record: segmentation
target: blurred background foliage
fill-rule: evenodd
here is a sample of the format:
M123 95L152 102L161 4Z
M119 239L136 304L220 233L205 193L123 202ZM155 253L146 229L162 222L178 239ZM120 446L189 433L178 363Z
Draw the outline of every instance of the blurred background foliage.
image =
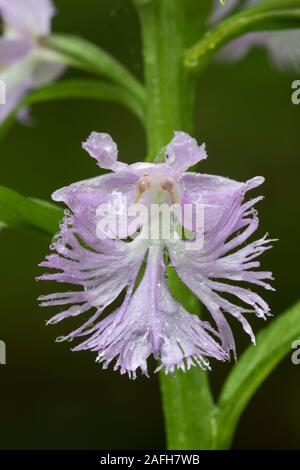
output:
M69 351L70 343L54 344L55 338L71 330L72 325L67 323L45 328L45 321L51 313L37 307L36 296L49 291L49 285L35 282L34 277L42 272L37 266L48 251L48 241L37 236L5 229L1 234L1 321L0 338L7 343L7 366L0 366L1 431L0 446L4 449L154 449L165 447L163 424L157 377L133 381L110 370L103 372L91 353L73 353ZM207 144L209 159L202 164L201 171L243 180L259 174L267 178L262 190L267 198L260 205L261 223L260 236L267 232L280 239L273 250L262 257L263 267L274 271L277 293L266 294L274 315L278 314L298 299L299 276L297 258L299 254L299 150L300 106L291 104L291 82L300 78L296 73L279 73L270 64L264 52L255 50L243 62L232 66L215 64L200 78L196 106L195 135L199 141ZM100 173L94 162L81 148L81 143L92 130L109 132L118 143L121 161L133 162L143 159L145 154L145 136L138 120L122 107L105 103L73 100L35 106L32 111L34 123L30 128L16 124L0 147L0 183L24 194L49 200L54 190L72 182L95 176ZM300 406L299 401L300 369L287 357L258 391L241 420L233 447L237 449L271 449L300 448ZM97 43L127 64L136 75L142 76L139 24L129 0L55 0L59 14L54 21L54 30L83 36ZM218 391L230 365L214 364L211 377L214 393ZM239 354L246 347L248 340L239 327L235 329ZM255 331L264 326L261 321L253 319ZM79 77L80 73L69 71L67 77Z

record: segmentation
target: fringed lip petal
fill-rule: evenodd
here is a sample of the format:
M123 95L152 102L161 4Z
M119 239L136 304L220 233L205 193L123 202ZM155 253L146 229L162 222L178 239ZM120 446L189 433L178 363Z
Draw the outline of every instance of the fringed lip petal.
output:
M200 364L204 368L208 367L207 357L211 357L221 360L225 360L227 355L210 335L206 324L200 321L199 318L188 313L173 299L168 290L165 278L165 267L162 261L162 253L160 247L159 250L150 250L147 263L147 267L143 278L136 291L128 302L108 318L99 323L95 334L74 349L78 350L89 349L98 352L98 361L102 363L105 369L113 361L115 361L115 369L119 369L121 373L127 372L129 376L135 378L137 369L147 375L147 360L151 353L161 362L157 370L164 368L166 373L173 372L178 368L185 370L196 364Z
M262 199L258 197L244 203L246 192L257 187L265 180L261 177L256 177L243 184L217 177L207 175L196 177L187 175L185 183L187 188L196 194L195 181L199 182L199 191L205 201L210 201L211 209L208 220L205 220L206 234L204 238L204 246L200 252L190 251L185 250L185 242L181 241L175 245L167 244L171 262L181 279L208 309L215 321L222 340L222 346L229 354L231 350L236 357L234 338L224 313L229 314L241 322L244 330L250 335L252 342L255 342L254 334L244 314L253 312L259 317L265 319L270 313L269 305L258 295L247 289L227 283L228 281L243 280L271 290L271 286L264 281L272 278L271 273L251 270L259 267L259 263L252 261L269 248L272 241L266 237L241 247L258 228L258 217L252 207ZM235 297L246 306L241 306L228 301L224 296L229 295Z

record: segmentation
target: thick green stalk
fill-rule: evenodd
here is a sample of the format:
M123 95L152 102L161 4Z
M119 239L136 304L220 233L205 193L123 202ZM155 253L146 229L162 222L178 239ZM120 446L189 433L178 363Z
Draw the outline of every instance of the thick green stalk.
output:
M179 130L192 131L193 113L193 99L195 88L193 79L188 76L182 65L184 49L184 26L182 22L182 5L180 0L136 0L141 20L144 47L145 76L147 95L147 111L146 124L149 148L148 160L152 161L160 151L171 139L174 131ZM168 376L161 374L161 388L165 418L168 443L168 447L172 449L205 449L213 447L214 433L214 419L215 407L212 399L206 374L198 368L187 373L177 372L175 376ZM177 291L183 304L187 298L186 292L179 293L183 284L173 276L169 281L172 290Z
M212 397L207 373L197 367L186 372L178 371L175 376L165 376L161 373L161 388L166 426L168 445L170 449L182 450L193 449L210 449L215 448L217 437L217 419L218 413ZM179 279L174 269L168 267L168 280L171 292L176 299L192 314L201 314L200 304L198 300L182 283Z
M207 450L214 449L217 441L217 408L212 401L208 380L207 373L198 368L193 368L187 372L178 371L175 376L165 376L161 374L160 379L167 438L168 448L174 450Z
M145 76L147 99L147 132L149 149L148 160L152 161L172 137L174 131L179 130L191 131L193 94L195 88L193 79L182 67L184 44L182 18L180 6L180 0L145 0L137 2L141 19L144 51Z

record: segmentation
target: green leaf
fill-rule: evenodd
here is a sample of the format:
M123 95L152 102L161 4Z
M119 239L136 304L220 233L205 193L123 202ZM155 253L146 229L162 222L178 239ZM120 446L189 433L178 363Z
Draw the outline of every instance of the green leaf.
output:
M203 69L220 49L230 41L239 36L252 31L259 31L295 28L300 27L300 0L267 0L259 2L256 6L252 7L228 17L216 26L208 31L190 48L185 53L184 63L187 68L194 69Z
M216 438L215 434L216 428L216 416L217 408L214 404L210 389L207 373L196 366L187 372L178 371L173 375L166 375L161 371L160 378L168 444L169 449L177 450L200 449L211 449ZM168 268L168 280L170 289L174 297L189 311L193 313L200 313L200 305L198 299L182 284L173 268Z
M141 104L145 104L146 96L143 85L133 76L129 70L116 59L103 49L85 39L71 35L53 35L44 40L46 46L63 55L68 63L83 70L103 76L107 77L120 85L132 93Z
M227 378L219 398L218 437L215 445L217 449L228 448L231 442L240 416L253 395L266 378L286 355L292 351L292 344L295 340L300 338L300 302L298 302L277 318L273 319L257 336L257 342L256 346L250 346L239 359L237 363Z
M14 122L17 112L24 106L29 106L35 104L56 100L73 99L79 99L100 100L118 103L127 107L144 123L144 110L141 106L139 101L126 90L116 85L97 80L86 79L74 80L66 80L49 85L31 93L14 109L2 124L0 128L0 141L4 138Z
M126 106L143 121L144 119L144 110L139 101L134 98L127 90L123 89L119 86L108 83L98 80L83 79L79 80L74 79L72 80L67 80L56 83L35 91L25 99L25 105L29 105L41 102L45 102L54 100L79 98L82 99L93 99L115 102Z
M0 223L6 226L24 230L38 233L42 235L53 236L58 230L60 220L63 218L63 210L59 207L53 204L38 199L26 197L4 186L0 186Z

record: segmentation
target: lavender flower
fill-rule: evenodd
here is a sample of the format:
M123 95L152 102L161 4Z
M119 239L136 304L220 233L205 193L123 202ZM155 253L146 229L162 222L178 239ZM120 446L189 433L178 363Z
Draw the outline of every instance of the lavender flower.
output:
M0 11L4 24L3 35L0 41L0 68L1 66L0 79L6 84L6 104L0 106L0 122L2 122L6 117L29 91L47 84L58 78L65 68L62 64L57 62L57 56L52 54L41 46L40 39L50 34L51 20L54 14L54 8L50 0L0 0Z
M73 351L89 350L97 352L97 359L106 368L110 362L115 361L114 369L135 378L138 369L147 375L147 359L152 354L159 361L158 370L164 367L167 374L178 368L185 370L196 364L209 368L208 357L223 361L236 352L234 338L226 316L231 316L238 320L254 342L254 335L246 318L251 312L264 319L269 315L269 307L261 297L247 288L238 286L236 282L241 281L271 289L268 280L272 279L271 273L254 270L259 267L258 256L271 247L267 236L246 245L245 243L258 227L258 217L254 205L263 198L257 197L245 202L246 192L264 183L261 176L242 183L218 176L186 172L189 167L206 158L205 147L183 132L177 132L165 150L165 163L139 163L128 165L117 161L117 146L109 135L93 133L83 146L98 163L100 167L113 170L113 173L76 183L56 191L53 195L53 200L64 202L69 208L51 247L54 252L40 265L57 271L41 276L41 280L52 280L77 286L76 290L41 296L41 306L62 306L63 310L47 322L52 324L93 311L87 321L59 341L85 338ZM204 227L195 229L202 230L203 242L202 249L191 249L197 237L196 233L189 239L176 238L171 240L161 236L156 239L143 236L146 218L139 218L130 234L132 238L102 238L97 235L98 208L107 203L111 214L124 214L122 202L125 197L131 208L137 201L148 208L155 203L171 205L175 200L183 212L186 203L196 207L201 202L204 208ZM216 328L187 312L170 294L166 275L167 265L171 265L185 284L201 301L212 315ZM105 310L117 300L122 302L113 312L103 317ZM195 230L194 224L188 219L188 230Z
M250 51L252 47L261 47L266 49L271 59L276 65L280 69L292 68L296 70L300 69L300 29L292 30L270 31L249 33L232 41L220 51L219 58L222 60L235 62L242 59ZM235 12L241 5L240 0L228 0L223 7L218 1L216 4L215 9L210 19L210 24L215 24L231 13ZM259 2L259 0L246 0L242 3L242 7L245 8L253 6Z

